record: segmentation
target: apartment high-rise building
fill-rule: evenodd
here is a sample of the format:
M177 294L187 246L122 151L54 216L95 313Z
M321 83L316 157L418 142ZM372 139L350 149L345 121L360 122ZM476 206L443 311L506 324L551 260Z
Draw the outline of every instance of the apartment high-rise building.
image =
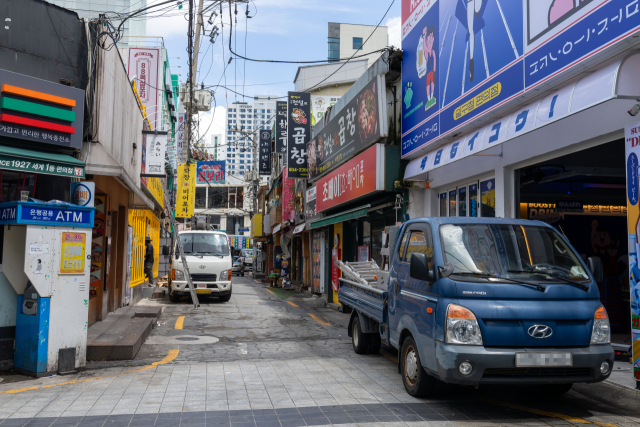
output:
M221 134L216 134L211 136L210 140L211 139L210 143L206 145L207 152L213 156L215 160L226 160L226 147L224 147L224 142L223 138Z
M276 99L268 96L255 96L253 104L239 103L227 104L226 125L226 132L225 155L227 174L238 176L242 176L248 171L252 169L255 156L253 142L257 137L257 131L261 129L272 129L275 117Z

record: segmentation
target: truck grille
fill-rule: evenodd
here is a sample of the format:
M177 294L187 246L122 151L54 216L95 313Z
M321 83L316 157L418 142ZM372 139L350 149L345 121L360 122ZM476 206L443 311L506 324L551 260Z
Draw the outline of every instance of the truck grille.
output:
M217 278L217 275L213 274L192 274L191 277L192 281L199 282L215 282Z
M591 376L591 368L558 367L560 368L489 368L484 371L483 378L533 378L556 377L582 377Z

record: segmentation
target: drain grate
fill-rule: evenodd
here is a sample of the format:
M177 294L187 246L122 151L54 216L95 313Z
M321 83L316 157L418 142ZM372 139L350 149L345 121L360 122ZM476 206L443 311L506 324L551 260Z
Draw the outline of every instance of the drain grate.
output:
M199 338L193 337L177 337L176 340L183 341L195 341L199 340Z

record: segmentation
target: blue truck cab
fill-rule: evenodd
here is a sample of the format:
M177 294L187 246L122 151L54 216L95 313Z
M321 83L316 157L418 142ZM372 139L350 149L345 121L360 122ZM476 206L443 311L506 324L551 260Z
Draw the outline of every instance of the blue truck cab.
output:
M406 391L413 396L425 396L432 392L437 381L474 386L482 384L538 384L551 393L565 393L575 382L597 382L608 378L613 368L614 352L610 343L610 326L607 312L600 302L597 281L602 280L602 265L599 258L582 259L564 236L547 224L537 221L491 218L419 218L401 224L389 244L389 277L383 290L344 279L340 279L339 302L353 309L348 331L356 353L377 353L382 343L398 350L398 366Z

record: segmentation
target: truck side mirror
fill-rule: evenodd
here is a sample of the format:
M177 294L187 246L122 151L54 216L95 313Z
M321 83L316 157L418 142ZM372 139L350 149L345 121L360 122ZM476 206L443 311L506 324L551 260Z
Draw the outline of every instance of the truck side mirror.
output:
M429 269L429 264L430 258L426 254L414 252L411 257L410 264L410 277L419 280L429 282L434 282L435 279L433 271Z
M597 257L588 257L587 262L588 266L596 282L603 282L603 267L602 263L601 258Z
M171 255L170 254L170 247L167 245L163 245L162 250L162 255L167 256Z

